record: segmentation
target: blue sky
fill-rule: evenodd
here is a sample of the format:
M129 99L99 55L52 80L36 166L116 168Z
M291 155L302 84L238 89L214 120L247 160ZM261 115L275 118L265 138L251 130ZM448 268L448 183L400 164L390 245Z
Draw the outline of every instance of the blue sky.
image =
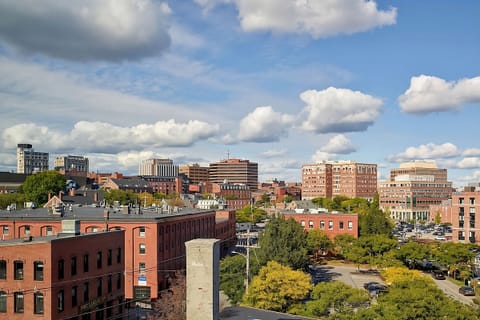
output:
M260 180L301 181L301 165L326 160L349 160L378 164L380 180L387 178L390 169L405 161L435 160L439 167L448 169L449 180L459 187L471 182L480 182L480 145L477 130L480 114L480 2L473 0L455 1L427 0L423 1L305 0L201 0L156 1L152 0L66 1L46 0L41 2L0 0L0 171L16 170L16 143L31 143L36 151L50 152L51 162L58 155L86 155L92 171L137 174L140 161L155 157L174 159L177 164L196 163L204 165L230 156L258 162Z

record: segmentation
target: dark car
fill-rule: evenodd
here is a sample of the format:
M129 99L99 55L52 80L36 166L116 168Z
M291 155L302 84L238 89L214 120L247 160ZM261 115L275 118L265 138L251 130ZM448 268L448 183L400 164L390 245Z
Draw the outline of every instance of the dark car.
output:
M475 296L475 293L473 288L468 286L463 286L459 288L459 293L463 294L465 296Z
M380 285L380 283L379 282L371 281L373 282L368 282L364 283L363 287L368 290L369 287L373 285Z
M440 271L433 271L432 273L432 277L438 280L445 280L446 278L444 274Z

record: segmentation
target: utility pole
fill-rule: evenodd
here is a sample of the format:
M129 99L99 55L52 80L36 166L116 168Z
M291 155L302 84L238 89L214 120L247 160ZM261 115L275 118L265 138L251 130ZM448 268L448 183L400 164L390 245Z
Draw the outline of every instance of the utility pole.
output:
M246 292L248 292L249 286L249 276L250 270L249 272L250 258L250 248L259 248L259 247L256 241L252 246L251 239L258 239L258 233L256 232L251 232L248 229L247 233L239 234L237 235L237 239L240 240L236 245L237 247L241 247L246 249L246 255L240 253L243 256L246 258L246 275L245 288ZM239 253L240 252L233 252L235 253Z

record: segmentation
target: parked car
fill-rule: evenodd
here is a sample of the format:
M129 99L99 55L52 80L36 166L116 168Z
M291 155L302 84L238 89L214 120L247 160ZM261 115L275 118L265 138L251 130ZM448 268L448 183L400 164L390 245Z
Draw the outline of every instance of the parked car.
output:
M433 271L432 273L432 277L438 280L445 280L446 278L443 272L439 271Z
M459 289L459 293L463 294L465 296L475 296L475 292L473 288L469 286L461 286Z
M433 239L441 241L445 241L446 239L446 237L444 236L437 236Z
M368 282L364 283L363 287L368 290L369 287L373 285L380 285L380 283L375 281L371 281L373 282Z

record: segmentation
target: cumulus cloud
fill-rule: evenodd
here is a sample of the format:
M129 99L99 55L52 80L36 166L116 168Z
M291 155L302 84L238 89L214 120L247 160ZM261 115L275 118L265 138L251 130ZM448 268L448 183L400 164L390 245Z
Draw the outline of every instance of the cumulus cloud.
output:
M282 0L280 6L278 0L194 0L207 10L222 2L229 2L234 3L237 9L242 29L246 31L270 31L284 33L308 33L314 38L321 38L341 34L350 34L369 30L378 27L395 24L397 11L394 7L387 10L379 10L375 1L355 0L319 1L297 0Z
M321 148L320 150L328 153L341 154L348 154L353 152L357 150L356 149L353 144L345 135L340 134L333 137L328 141L326 145Z
M0 39L25 53L39 53L55 57L74 60L125 60L136 59L157 54L165 50L170 45L170 37L168 33L168 18L171 12L167 4L150 0L105 0L101 1L93 0L69 1L45 0L38 4L25 0L0 0Z
M398 98L399 105L404 112L413 113L424 113L450 111L460 108L463 104L480 102L480 77L449 82L443 79L433 76L422 75L415 77L411 77L410 86L403 95Z
M463 169L480 168L480 158L476 157L468 157L459 161L456 165L457 168Z
M282 149L280 150L268 150L264 152L261 153L261 156L264 158L274 158L282 156L288 153L287 149Z
M462 156L467 157L480 157L480 149L476 148L471 148L467 149L462 152Z
M389 157L390 162L399 162L415 160L430 159L439 159L452 158L458 156L460 152L454 144L450 143L446 143L439 145L431 143L413 147L409 147L403 152L393 156Z
M31 143L41 148L47 148L53 151L61 151L66 150L101 153L116 153L126 150L140 150L146 147L185 147L193 145L197 141L205 140L219 133L219 126L195 120L182 123L178 123L173 120L161 121L151 124L141 124L130 127L122 127L103 122L93 122L81 121L76 123L70 132L63 132L51 130L47 127L34 124L20 124L5 129L2 134L3 143L6 148L14 148L17 143Z
M241 120L238 137L239 140L249 142L268 142L279 141L280 137L287 135L289 127L294 122L294 117L290 115L282 114L274 111L271 106L264 106L262 107L258 107Z
M307 115L307 119L303 123L301 127L305 130L320 133L336 133L360 131L365 131L376 119L380 115L381 107L383 103L381 99L368 95L358 91L330 87L322 91L310 90L301 93L300 97L306 104L304 111Z
M319 162L331 160L335 158L336 156L336 154L331 154L333 153L326 152L319 150L318 149L312 157L312 161L315 163L319 163Z

